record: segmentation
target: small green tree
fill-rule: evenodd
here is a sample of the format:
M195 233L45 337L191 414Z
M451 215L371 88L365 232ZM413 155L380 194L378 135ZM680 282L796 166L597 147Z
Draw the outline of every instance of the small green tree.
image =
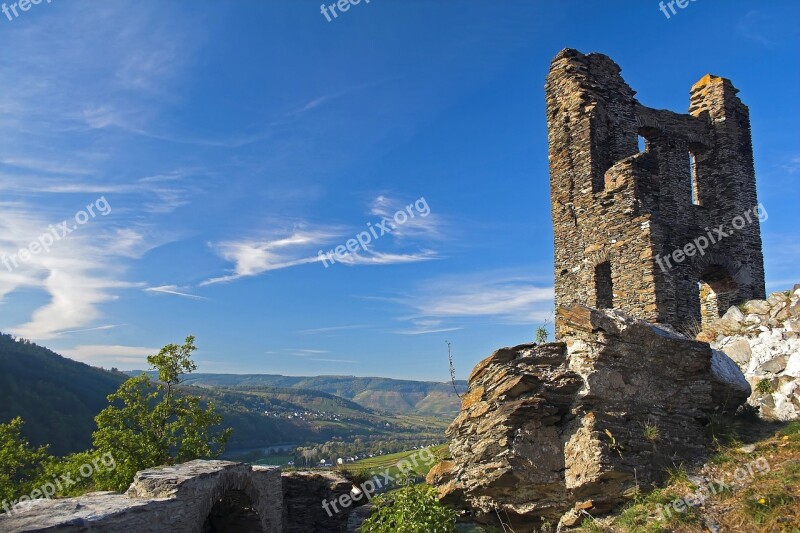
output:
M547 343L549 335L547 328L548 325L552 320L553 313L536 329L535 336L535 340L536 344L543 344Z
M20 417L16 417L7 424L0 424L0 513L4 512L2 504L6 502L11 506L12 502L31 492L44 471L44 464L49 458L46 446L33 448L21 433L24 422Z
M362 524L361 531L365 533L452 533L456 532L455 523L458 512L444 506L439 502L434 488L424 484L415 485L409 476L405 475L400 481L402 488L396 491L375 497L372 502L377 506L375 512Z
M110 490L125 491L137 471L157 466L175 464L195 459L219 457L232 432L231 428L215 431L215 427L222 423L222 416L216 413L213 401L204 408L200 398L185 394L177 389L184 375L197 369L190 356L196 349L193 336L189 336L183 345L170 344L146 359L152 368L158 371L159 382L154 384L146 374L129 379L107 398L111 404L95 417L98 429L93 435L94 446L101 453L112 453L117 467L101 474L101 484Z

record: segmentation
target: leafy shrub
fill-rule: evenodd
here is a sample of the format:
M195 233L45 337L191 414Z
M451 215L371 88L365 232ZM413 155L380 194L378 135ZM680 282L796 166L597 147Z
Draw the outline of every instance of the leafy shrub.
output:
M21 434L21 430L24 423L22 419L17 417L7 424L0 424L0 502L12 502L29 493L34 488L36 480L44 473L43 463L48 459L47 447L33 448ZM2 508L0 504L0 512L2 512Z
M375 497L372 502L376 504L376 511L363 523L361 531L365 533L454 533L457 512L444 506L438 501L435 489L427 485L414 485L408 475L399 481L403 487L393 492Z
M116 459L116 469L102 472L93 479L97 485L107 490L125 491L138 471L163 465L177 464L196 459L216 458L222 453L231 433L230 429L216 429L223 421L211 401L204 407L200 398L185 394L177 388L184 376L197 368L190 355L196 349L193 336L188 336L184 345L168 344L156 355L147 357L147 361L159 374L159 383L154 384L146 374L132 378L121 385L118 391L108 397L111 404L96 416L98 429L93 435L94 447L101 453L109 453Z
M767 395L774 392L773 386L772 388L771 380L765 378L760 380L756 386L756 390L759 394L763 395Z

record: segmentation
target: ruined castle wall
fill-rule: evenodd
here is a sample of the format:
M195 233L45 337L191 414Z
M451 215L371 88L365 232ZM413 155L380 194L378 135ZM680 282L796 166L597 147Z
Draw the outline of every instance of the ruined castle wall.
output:
M646 176L649 160L637 156L636 118L633 92L619 75L619 67L603 56L585 56L573 51L564 51L555 59L546 85L551 176L552 212L555 231L556 305L583 303L595 307L605 307L597 300L596 287L604 282L598 278L598 266L609 262L615 305L632 313L642 310L649 319L656 319L656 304L653 286L649 221L651 215L638 204L634 175ZM596 79L610 80L608 84L598 85ZM562 327L556 323L558 336ZM625 98L612 98L622 94Z
M620 68L607 56L563 50L553 61L546 85L552 206L555 240L556 305L579 303L601 308L614 307L641 318L685 327L701 319L701 308L710 313L723 313L733 303L765 295L759 221L752 211L757 204L748 112L729 80L708 75L692 88L690 115L643 107L620 75ZM694 253L680 261L662 260L710 232L724 223L730 235L708 247L703 254ZM730 233L732 219L750 213L746 226ZM638 138L646 139L646 148L640 152ZM556 323L557 337L563 328Z

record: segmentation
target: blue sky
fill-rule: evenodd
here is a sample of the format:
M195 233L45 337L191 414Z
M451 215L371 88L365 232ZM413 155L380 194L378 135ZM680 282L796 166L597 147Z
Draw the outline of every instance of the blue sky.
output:
M94 365L143 368L146 355L189 334L196 334L201 372L374 375L444 381L448 376L445 340L451 341L460 378L494 349L531 340L535 329L552 312L552 245L543 86L550 60L564 47L610 54L644 105L686 112L690 86L707 72L731 78L751 110L759 196L770 215L763 228L769 290L784 289L799 281L800 151L798 144L800 65L800 2L697 0L667 19L653 0L590 2L407 0L365 0L328 23L317 1L287 0L90 2L58 0L33 6L12 20L0 14L0 253L10 255L103 197L110 207L16 268L0 267L0 328ZM421 197L431 210L372 242L370 252L326 268L316 258Z

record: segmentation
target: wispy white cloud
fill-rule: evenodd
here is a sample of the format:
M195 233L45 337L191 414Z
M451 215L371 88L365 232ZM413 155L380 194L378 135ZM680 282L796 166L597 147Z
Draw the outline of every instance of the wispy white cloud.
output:
M770 37L771 33L770 27L772 23L770 19L762 12L755 10L751 10L739 20L737 27L738 31L746 38L756 42L768 48L774 48L777 43Z
M423 250L419 252L407 253L386 253L374 251L370 251L350 254L340 258L334 257L335 261L344 265L350 266L363 265L390 265L408 263L414 263L433 260L440 258L438 254L431 250Z
M800 155L795 155L786 159L784 163L780 164L780 168L787 173L792 175L800 172Z
M163 286L149 287L142 289L145 292L157 294L165 294L172 295L199 300L206 300L209 298L185 292L176 285L161 285Z
M422 331L458 327L451 324L440 326L440 322L419 322L423 319L453 320L483 317L506 323L531 323L543 321L552 314L554 298L554 289L550 286L543 286L532 277L511 275L499 272L486 272L477 274L444 277L424 282L408 295L393 300L413 310L413 315L406 318L423 327L413 328L409 331Z
M115 259L97 244L97 238L100 228L100 224L90 222L75 232L54 243L49 251L42 250L37 254L30 254L27 262L20 259L19 250L27 248L47 231L52 222L42 218L31 206L18 202L5 204L0 224L0 254L7 265L0 269L0 300L20 289L37 289L50 295L48 302L34 310L27 322L10 328L15 335L32 339L50 339L62 332L83 328L102 317L98 307L104 303L113 300L120 289L134 287L135 284L110 277L107 272L119 272L123 270Z
M46 159L25 159L14 156L5 156L0 159L0 164L20 169L32 171L39 173L65 175L88 175L92 173L91 169L78 167L73 164L54 161L50 161Z
M447 327L442 319L423 318L411 319L412 327L407 329L397 330L392 333L403 335L420 335L440 333L455 331L463 329L462 327Z
M254 276L270 271L321 261L319 256L304 257L299 253L309 253L309 247L313 247L331 238L331 233L299 230L283 237L260 240L248 240L223 242L217 245L212 245L225 260L234 263L233 273L213 278L202 282L199 286L204 286L233 281L241 278Z
M106 325L88 328L66 331L59 332L59 336L69 335L69 334L89 332L96 331L102 331L114 329L123 325L120 324L112 324L110 325Z
M366 250L361 249L356 253L347 252L343 257L331 255L342 243L352 239L356 232L366 230L366 226L360 230L338 225L329 225L320 230L297 229L282 231L272 228L265 232L272 236L265 238L247 238L210 244L222 258L234 265L231 273L201 281L200 286L204 286L234 281L242 278L256 276L266 272L319 262L323 262L327 266L338 263L348 266L375 265L390 265L434 260L441 258L435 251L428 249L379 251L379 247L392 248L392 238L418 241L442 237L441 224L438 218L432 215L429 204L424 199L410 202L413 217L408 215L404 224L387 225L389 231L368 245ZM368 216L378 216L382 220L400 211L407 213L406 206L385 196L378 196L369 207ZM297 224L297 228L309 228L311 224L303 222Z
M390 221L392 229L390 234L393 238L403 240L441 239L445 237L444 226L444 217L433 210L425 197L403 201L397 198L386 195L379 195L372 201L369 211L371 215Z
M108 367L115 366L128 370L144 368L147 364L146 357L158 353L158 348L116 345L80 345L69 349L61 350L62 354L71 358L91 365Z
M325 95L314 99L310 101L306 104L299 110L295 113L303 113L311 110L318 107L324 103L330 100L336 96L334 95Z
M456 331L464 329L463 327L435 328L427 328L421 327L421 328L402 330L398 330L393 333L404 335L420 335L441 333L448 332Z

